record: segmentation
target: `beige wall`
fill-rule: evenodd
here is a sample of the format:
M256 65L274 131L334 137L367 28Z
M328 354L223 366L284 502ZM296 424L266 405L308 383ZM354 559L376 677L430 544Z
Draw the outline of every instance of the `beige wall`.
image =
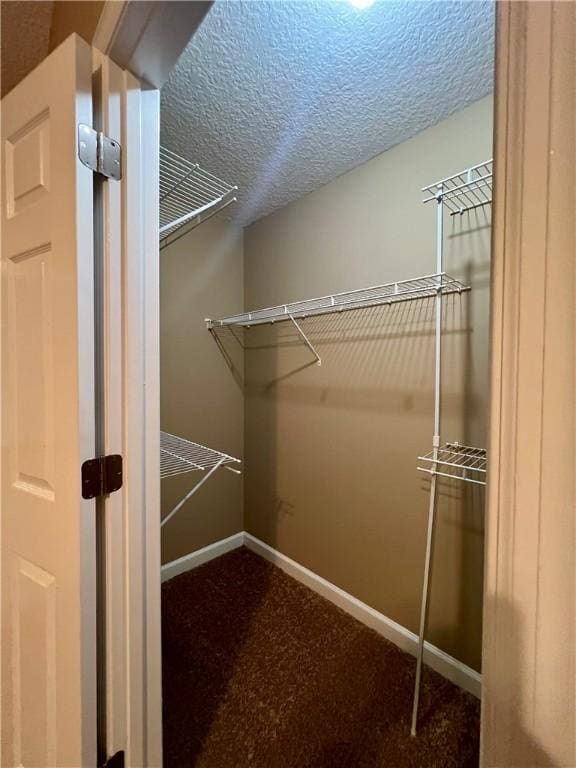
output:
M71 34L75 32L88 42L92 41L105 0L14 0L0 3L1 17L0 29L1 33L0 55L1 65L1 96L5 95L38 65L42 62L44 58Z
M428 495L426 478L416 472L416 455L431 448L433 405L433 299L308 320L302 325L322 355L322 366L310 365L311 355L287 323L246 332L245 529L408 628L416 631L423 566ZM246 229L245 234L245 303L247 310L434 272L435 205L421 205L420 187L492 156L492 101L489 97ZM444 359L443 437L485 446L487 399L487 338L490 228L486 211L447 220L446 271L472 285L471 294L447 299ZM483 490L458 483L441 485L428 639L474 668L480 668L483 541Z
M204 323L204 317L222 315L234 310L243 302L243 270L242 233L235 231L225 219L214 217L160 253L161 378L161 429L240 457L243 452L243 395L240 387ZM162 529L162 560L167 562L242 530L243 478L223 469L217 473L198 492ZM195 473L162 480L162 508L164 515L185 495L199 477ZM232 351L240 376L243 368L242 350Z
M71 34L76 33L87 42L91 43L104 5L104 0L56 0L53 5L53 11L50 35L50 50L53 50Z

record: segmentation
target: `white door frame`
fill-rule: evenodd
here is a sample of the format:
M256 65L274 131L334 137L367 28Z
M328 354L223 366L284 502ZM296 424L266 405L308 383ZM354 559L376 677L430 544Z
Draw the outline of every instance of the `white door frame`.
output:
M125 141L127 147L126 170L131 185L142 190L139 198L127 191L125 199L125 247L123 266L125 365L124 391L125 421L124 447L126 486L125 520L127 540L124 563L126 576L126 621L129 628L127 706L132 718L127 735L129 766L162 766L162 750L160 611L160 514L159 333L159 252L158 248L159 152L159 91L141 89L139 81L127 73Z
M493 223L491 350L492 354L483 659L483 692L482 765L486 768L505 766L576 766L576 415L576 3L499 2L497 12L495 184Z
M105 3L93 44L118 64L103 63L103 129L113 137L122 125L123 171L121 210L112 202L119 189L105 188L108 226L106 237L105 336L107 367L106 433L109 439L107 450L121 452L124 458L124 488L106 500L106 712L106 735L108 756L124 749L127 767L158 768L162 765L162 741L160 603L159 338L159 253L158 249L159 161L159 90L212 3L174 3L113 0Z
M102 549L105 569L101 585L105 621L101 650L104 680L99 694L105 705L99 745L108 758L123 750L126 766L161 767L160 560L158 283L159 94L94 50L94 81L98 83L101 126L105 134L120 142L122 149L122 181L102 183L103 207L103 371L105 395L102 414L106 453L121 453L124 466L124 483L121 489L103 499Z
M162 0L106 0L93 39L93 45L108 56L119 66L155 88L162 88L180 55L198 28L213 3L214 0L169 2Z
M101 105L101 130L122 145L123 160L122 181L102 184L104 229L103 236L103 369L105 398L102 413L106 453L121 453L124 463L124 484L121 490L103 499L103 545L105 574L102 582L105 625L102 642L104 683L99 693L105 701L105 734L100 734L100 748L109 757L123 750L127 766L161 766L161 720L159 578L142 583L147 561L150 574L160 571L159 533L148 523L159 515L159 431L154 413L159 410L157 333L150 333L143 322L148 313L153 320L154 265L158 260L157 214L158 190L159 95L156 90L145 88L139 80L94 50L94 76Z

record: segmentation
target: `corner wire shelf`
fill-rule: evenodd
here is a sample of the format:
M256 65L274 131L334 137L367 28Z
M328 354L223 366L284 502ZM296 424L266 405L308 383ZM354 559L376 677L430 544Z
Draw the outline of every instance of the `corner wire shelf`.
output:
M418 471L464 481L481 485L486 485L487 454L486 449L462 445L457 442L444 444L437 449L418 457L419 461L424 462L429 466L417 466Z
M187 224L198 224L227 207L236 200L237 187L229 184L221 179L205 170L201 166L182 157L164 147L160 147L160 241L162 247L172 242L171 236L181 227Z
M423 203L441 200L444 206L452 216L459 214L491 204L492 198L493 161L489 160L459 173L422 188L422 192L430 194L424 198Z
M240 475L239 470L230 465L241 464L240 460L227 454L177 436L161 431L160 436L160 473L161 479L195 471L199 471L204 473L201 478L186 495L161 521L161 526L165 525L168 521L184 504L191 496L195 494L208 478L218 469L222 467Z

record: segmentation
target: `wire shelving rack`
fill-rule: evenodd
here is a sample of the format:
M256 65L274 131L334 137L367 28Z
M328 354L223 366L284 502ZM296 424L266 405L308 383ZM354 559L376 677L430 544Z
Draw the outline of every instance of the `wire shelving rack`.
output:
M226 182L194 163L164 147L160 147L160 206L159 217L160 248L164 247L196 226L235 202L237 187ZM238 472L232 465L240 463L238 458L162 431L160 437L160 453L161 479L194 471L203 473L201 478L184 497L161 521L161 526L165 525L188 500L209 478L220 467Z
M461 445L455 442L442 444L440 438L442 338L442 292L437 292L435 304L435 347L434 428L431 451L418 459L426 466L419 466L417 470L429 473L431 477L426 545L420 616L418 647L411 730L412 735L416 735L429 596L430 578L437 494L437 477L444 476L482 485L486 484L486 467L487 461L485 449ZM436 270L442 274L444 258L444 215L445 209L452 216L465 213L490 204L492 200L492 186L493 164L491 159L427 186L421 190L426 194L423 203L436 202Z
M257 310L223 318L219 320L206 319L206 323L211 327L239 326L248 327L256 325L293 319L302 319L313 316L390 304L409 300L434 297L439 291L444 294L459 293L469 290L468 286L444 273L441 273L359 289Z
M493 163L491 159L458 173L440 180L421 189L425 194L423 203L436 202L436 270L434 274L410 279L237 314L215 320L206 318L207 329L212 332L219 328L241 327L248 328L259 325L288 321L293 323L304 342L321 365L321 359L297 321L314 316L391 304L404 301L434 297L435 307L435 334L434 428L431 452L419 457L423 465L417 469L431 475L426 546L411 731L416 736L422 671L424 644L426 631L438 476L444 476L485 486L487 458L485 449L461 445L456 442L441 444L440 437L442 339L442 310L444 296L470 290L469 286L444 273L444 214L446 210L451 216L464 214L491 204Z
M166 432L160 431L160 473L161 479L191 472L203 472L202 476L192 488L184 497L167 515L162 518L161 526L165 525L172 516L191 498L216 470L222 467L240 475L240 471L235 467L241 463L239 459L224 453Z
M171 242L173 234L184 225L188 225L190 229L236 201L237 187L226 182L202 168L199 164L193 163L164 147L160 147L160 242L163 247Z
M428 194L423 201L425 203L441 199L442 203L452 216L458 214L462 215L466 212L491 204L492 200L492 187L493 163L491 159L461 172L424 187L421 191Z
M438 448L436 456L434 450L417 458L426 465L419 466L418 471L482 485L486 485L486 474L487 458L486 449L467 446L456 442L445 444Z
M238 326L248 328L258 325L287 321L293 323L304 342L314 354L320 365L321 359L297 321L316 316L339 312L391 305L398 302L435 297L440 294L445 295L468 291L469 287L458 280L440 271L440 273L325 296L242 313L217 320L207 318L206 322L208 329Z

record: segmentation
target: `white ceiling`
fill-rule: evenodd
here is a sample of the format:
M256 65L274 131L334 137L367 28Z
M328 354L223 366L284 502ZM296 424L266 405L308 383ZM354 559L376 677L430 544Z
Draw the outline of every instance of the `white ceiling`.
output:
M494 5L486 0L451 1L441 0L383 0L362 11L343 0L218 0L182 56L162 92L162 143L241 187L241 197L235 209L241 224L249 223L286 204L492 92L493 73Z

